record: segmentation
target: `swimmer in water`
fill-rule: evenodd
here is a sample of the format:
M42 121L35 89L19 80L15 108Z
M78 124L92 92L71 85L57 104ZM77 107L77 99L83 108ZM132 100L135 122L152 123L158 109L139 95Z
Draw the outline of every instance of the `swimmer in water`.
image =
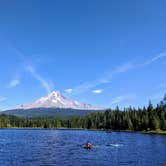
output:
M83 147L86 149L91 149L92 148L92 144L88 142L86 144L85 143Z

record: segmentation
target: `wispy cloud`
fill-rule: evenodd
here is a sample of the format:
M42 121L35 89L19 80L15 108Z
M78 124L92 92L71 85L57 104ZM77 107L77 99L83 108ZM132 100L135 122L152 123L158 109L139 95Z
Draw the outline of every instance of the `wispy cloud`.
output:
M119 96L114 98L113 98L111 102L110 101L110 105L119 103L125 99L125 97L123 96Z
M103 92L104 91L100 89L96 89L96 90L91 91L96 94L99 94Z
M160 53L153 57L149 59L144 63L141 64L141 66L145 66L149 65L162 58L166 57L166 52L161 52L163 53Z
M94 81L90 82L86 82L79 85L73 88L72 95L75 95L86 91L98 85L98 82L97 81Z
M126 94L128 95L123 95L113 98L111 102L110 101L109 105L117 104L124 101L128 100L132 100L136 99L136 95L134 94Z
M7 87L9 88L13 88L19 85L20 84L20 80L18 79L14 79L10 81Z
M119 74L125 73L131 70L138 69L140 69L153 63L162 58L166 57L166 52L162 52L151 58L146 60L145 63L136 63L128 62L121 65L115 68L113 71L109 72L105 75L104 76L92 81L85 82L73 88L70 92L71 95L77 95L77 94L85 92L93 88L94 88L99 85L109 83L112 81L113 77ZM118 97L118 99L117 102L119 99Z
M32 64L34 64L34 58L33 61L26 56L25 56L21 50L16 48L17 47L11 47L13 53L14 51L15 55L17 55L18 58L21 65L24 69L23 68L23 72L25 72L25 70L29 72L34 78L40 82L42 86L46 91L48 93L50 93L54 86L53 82L51 80L47 80L44 78L42 76L39 72L36 71ZM20 83L19 79L16 79L12 81L11 82L9 87L13 87L18 85ZM35 61L40 61L39 59L35 59ZM21 72L22 71L19 71L19 75ZM32 56L31 57L32 59Z
M114 74L123 73L129 71L129 70L134 68L134 64L130 62L123 64L122 65L117 67L114 72Z
M64 91L70 95L75 95L86 92L86 91L94 89L95 87L100 85L105 84L111 83L111 80L112 82L114 76L121 74L123 74L131 70L138 69L140 69L153 63L162 58L166 57L166 52L163 52L156 55L151 58L147 59L144 63L133 63L130 61L127 62L116 67L115 68L114 70L106 72L108 73L106 74L102 74L104 75L91 81L84 82L72 88L69 88L65 90ZM27 65L27 69L32 75L35 78L39 81L40 81L42 85L46 90L49 93L51 91L52 87L51 83L50 83L39 74L31 65ZM27 64L27 60L23 54L18 50L16 48L16 54L20 57L21 61L22 61ZM18 85L16 81L15 84L13 82L13 87Z
M73 89L70 88L68 89L63 90L67 93L72 93Z
M8 99L5 97L0 97L0 102L6 101Z
M117 75L121 73L124 73L131 69L132 69L133 66L132 63L128 63L130 62L123 64L115 68L115 70L107 72L107 74L105 74L101 77L100 77L97 79L92 81L86 82L83 83L71 89L73 90L70 93L70 95L75 95L86 92L87 91L93 88L94 88L99 85L110 83L112 80L113 76Z
M37 72L31 65L27 65L29 66L26 66L27 71L29 71L36 80L38 80L45 89L47 93L50 93L52 89L52 83L50 83L47 81L38 73Z

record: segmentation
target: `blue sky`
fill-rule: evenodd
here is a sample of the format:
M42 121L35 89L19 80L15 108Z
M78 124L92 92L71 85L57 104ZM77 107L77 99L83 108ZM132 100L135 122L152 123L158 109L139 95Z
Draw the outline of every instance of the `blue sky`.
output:
M28 103L48 93L53 90L57 90L69 97L87 103L100 106L114 108L117 104L122 108L130 105L136 107L146 105L150 99L154 104L158 103L166 92L166 79L165 75L166 55L166 9L165 11L166 1L162 0L157 1L155 0L148 1L144 0L102 0L83 0L71 0L51 1L37 0L27 0L23 1L19 0L8 0L0 2L0 98L0 109L7 109L24 103Z

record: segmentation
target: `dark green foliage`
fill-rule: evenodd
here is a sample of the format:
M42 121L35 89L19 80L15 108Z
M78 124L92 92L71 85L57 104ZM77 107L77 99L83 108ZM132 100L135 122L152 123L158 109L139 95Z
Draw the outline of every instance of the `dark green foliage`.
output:
M49 108L32 108L34 109L29 109L23 110L25 109L19 109L3 111L2 114L13 115L23 117L37 117L41 116L44 117L48 116L47 117L53 116L60 117L64 117L75 116L86 115L94 112L97 110L81 110L71 109ZM105 110L98 110L96 111L102 112Z
M104 129L119 130L140 131L159 130L157 129L166 130L166 106L165 104L166 96L161 103L156 106L158 107L154 108L150 101L147 108L140 109L140 108L137 109L129 107L130 108L123 110L125 111L120 111L118 107L114 110L110 109L104 112L95 112L88 115L81 116L77 117L64 118L50 117L18 117L10 115L0 115L0 127L3 128L18 127L41 128L61 128L59 127L68 128L74 128L97 129Z

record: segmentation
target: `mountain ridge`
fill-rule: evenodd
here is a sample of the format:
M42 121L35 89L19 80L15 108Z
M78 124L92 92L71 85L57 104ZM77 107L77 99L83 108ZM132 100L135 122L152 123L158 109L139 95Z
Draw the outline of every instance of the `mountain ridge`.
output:
M64 109L87 110L102 110L103 108L95 106L93 106L89 104L82 103L76 100L71 99L64 96L58 91L52 91L51 93L46 96L40 98L29 104L27 104L21 105L13 109L22 109L26 110L26 109L43 108L55 108Z
M46 96L40 98L29 104L27 104L21 105L12 109L5 110L1 112L0 113L1 114L13 115L17 116L30 117L46 117L50 116L59 117L81 116L96 112L103 112L104 110L104 108L93 106L89 104L82 103L75 100L73 100L64 96L58 91L54 91L52 92Z

